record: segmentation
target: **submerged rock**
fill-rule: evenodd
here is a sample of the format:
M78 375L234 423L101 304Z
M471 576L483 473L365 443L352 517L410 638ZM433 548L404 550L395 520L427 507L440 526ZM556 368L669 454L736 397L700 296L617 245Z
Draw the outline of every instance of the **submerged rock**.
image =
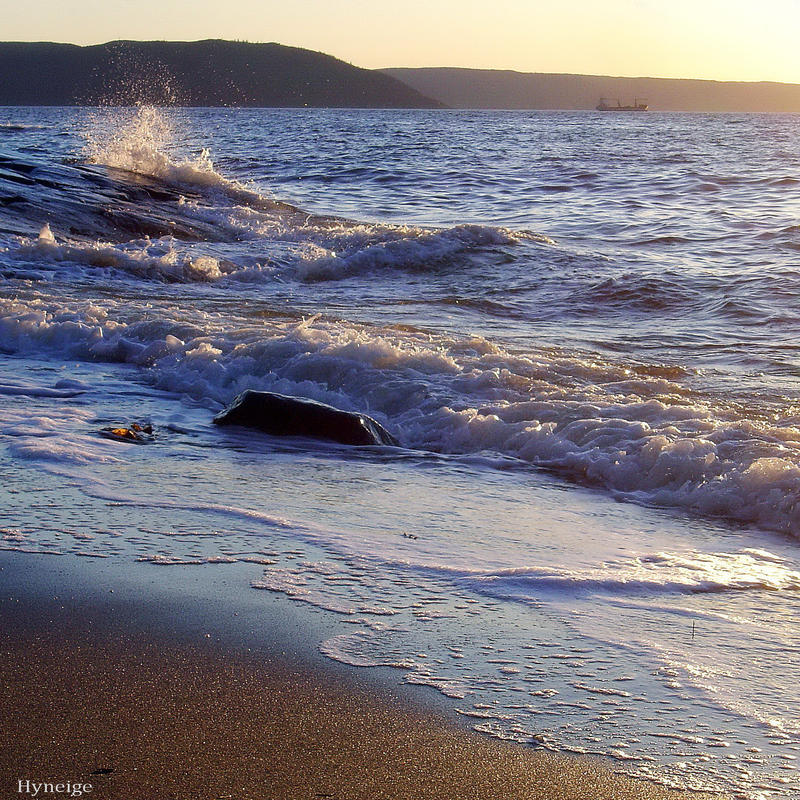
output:
M231 405L213 419L216 425L232 424L255 428L272 435L281 436L296 436L323 439L350 445L384 445L399 446L398 440L376 421L365 414L344 411L316 401L273 393L248 390L238 396Z

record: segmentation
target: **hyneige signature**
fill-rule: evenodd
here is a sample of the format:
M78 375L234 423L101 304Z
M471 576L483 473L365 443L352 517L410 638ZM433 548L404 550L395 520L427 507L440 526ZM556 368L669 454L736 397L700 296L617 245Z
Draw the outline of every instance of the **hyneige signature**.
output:
M39 783L29 780L18 780L18 793L30 795L32 797L63 794L69 797L79 797L85 794L90 794L93 790L93 785L89 783L65 782L43 782Z

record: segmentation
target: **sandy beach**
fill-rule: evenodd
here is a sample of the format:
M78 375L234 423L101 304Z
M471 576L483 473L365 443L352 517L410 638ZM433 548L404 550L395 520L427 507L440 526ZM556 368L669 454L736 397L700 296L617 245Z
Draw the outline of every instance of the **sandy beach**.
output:
M223 640L224 617L176 606L165 593L150 591L149 601L136 600L132 587L109 590L103 581L91 592L65 566L66 559L33 560L23 554L4 554L2 576L5 589L0 606L0 684L4 698L0 771L4 797L22 796L18 782L68 781L93 787L92 797L141 799L235 798L243 800L310 798L475 798L611 799L705 797L695 793L679 793L616 775L605 761L556 755L487 739L456 723L422 701L423 695L364 681L355 670L327 669L300 645L291 649L293 615L286 616L283 640L274 641L272 650L262 635L233 646L229 636Z

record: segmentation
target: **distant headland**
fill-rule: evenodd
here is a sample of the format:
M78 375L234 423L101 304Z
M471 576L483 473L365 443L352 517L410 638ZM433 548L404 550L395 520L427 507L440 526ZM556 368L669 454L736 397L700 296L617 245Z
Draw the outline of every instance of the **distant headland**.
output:
M613 105L618 98L623 105L636 101L647 103L653 111L759 112L800 112L800 85L770 82L727 82L707 80L541 73L447 67L364 69L320 52L273 43L255 43L214 39L201 41L116 41L90 46L45 42L0 42L0 106L135 105L281 107L529 109L594 110L602 97Z
M0 105L128 105L140 103L187 106L427 108L438 108L443 104L428 98L398 80L379 71L359 68L327 54L273 43L265 44L216 40L192 42L118 41L88 47L47 42L0 42Z
M637 101L648 103L652 111L743 112L800 112L800 85L774 82L727 82L695 79L639 78L547 73L525 73L512 71L459 68L394 68L383 70L386 74L401 80L418 91L452 108L589 110L595 108L602 97L613 104L617 98L624 104Z

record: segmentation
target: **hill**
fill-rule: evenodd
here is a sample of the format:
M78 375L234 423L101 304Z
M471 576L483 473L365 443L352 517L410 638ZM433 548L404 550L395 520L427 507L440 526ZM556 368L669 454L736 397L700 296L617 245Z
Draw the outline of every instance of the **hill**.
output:
M0 105L80 105L149 103L159 105L280 107L398 107L429 108L441 105L380 71L362 69L323 53L275 44L258 44L217 40L193 42L144 42L120 41L85 47L68 44L37 42L0 42Z
M757 83L655 78L630 78L572 74L524 73L511 71L456 68L392 68L383 71L426 95L454 108L549 109L594 109L602 96L615 103L618 97L624 104L633 102L635 98L646 99L652 110L687 111L765 111L800 112L800 85L768 82Z

